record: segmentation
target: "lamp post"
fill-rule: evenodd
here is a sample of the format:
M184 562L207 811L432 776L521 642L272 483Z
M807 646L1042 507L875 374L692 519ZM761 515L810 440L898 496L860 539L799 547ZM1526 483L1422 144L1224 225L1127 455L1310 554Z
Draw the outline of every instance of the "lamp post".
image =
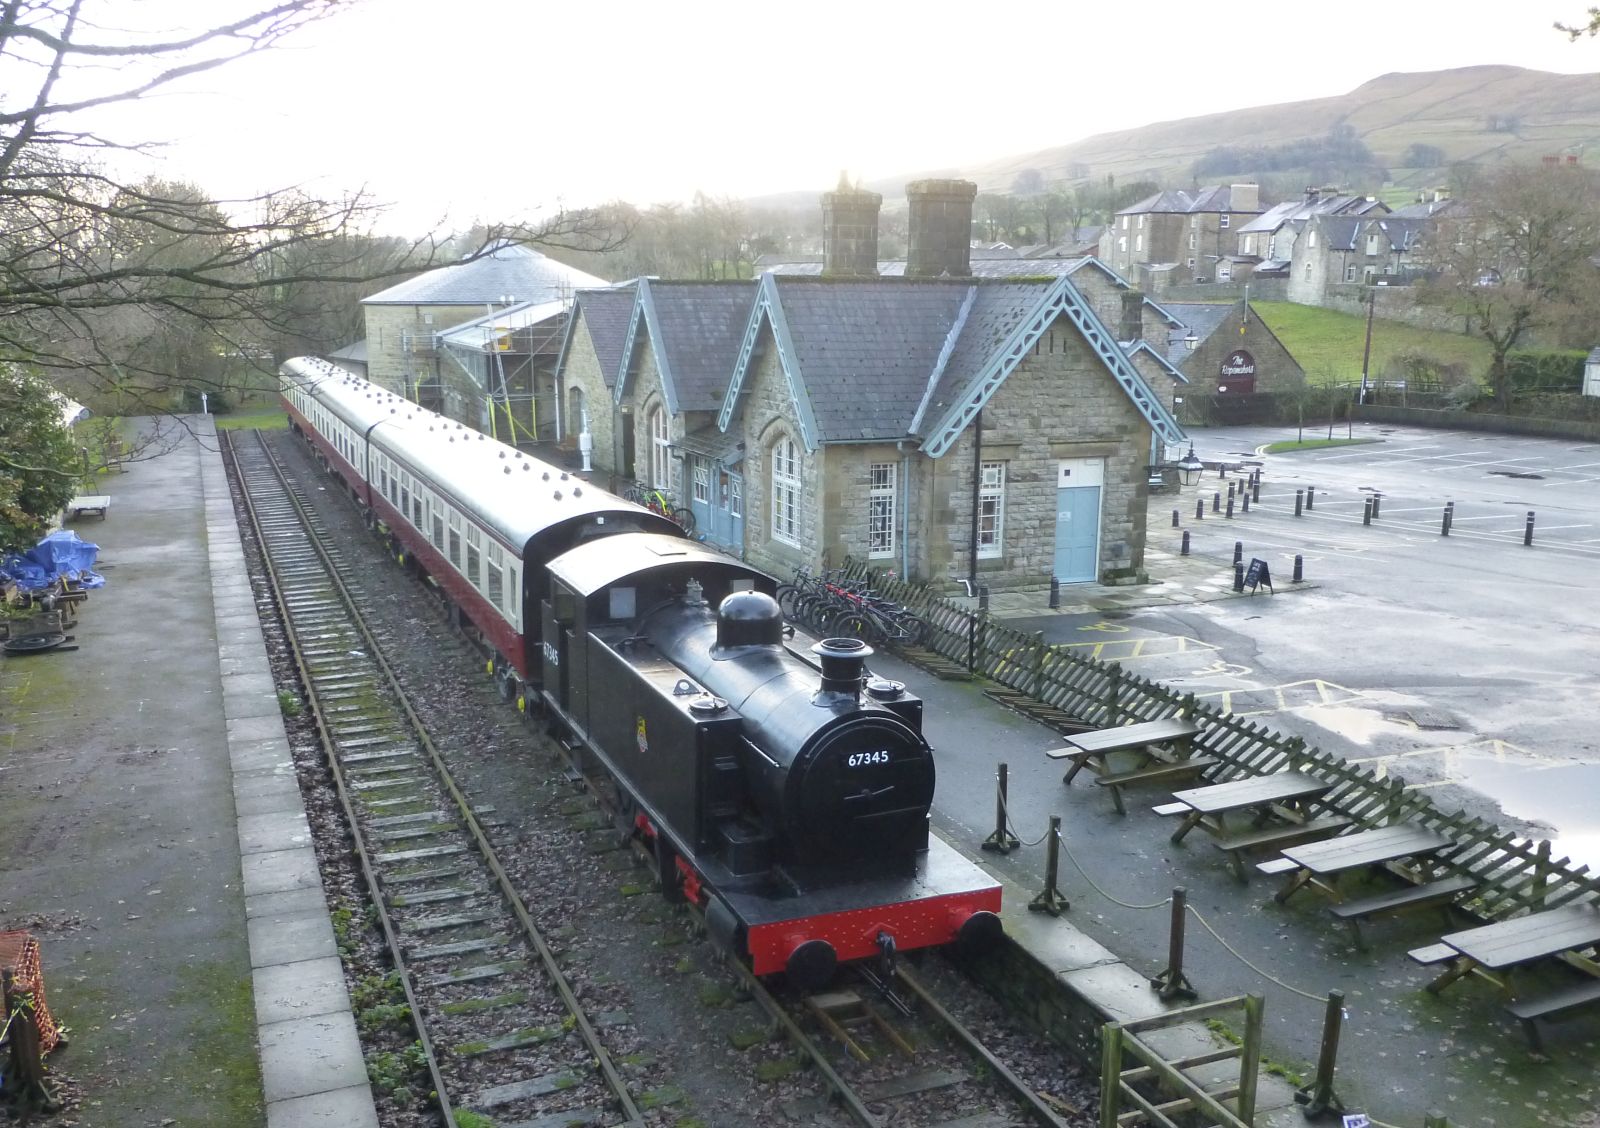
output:
M1363 355L1362 378L1360 390L1359 403L1364 405L1367 399L1369 366L1377 286L1387 285L1381 280L1368 289L1368 310L1366 322L1364 350Z

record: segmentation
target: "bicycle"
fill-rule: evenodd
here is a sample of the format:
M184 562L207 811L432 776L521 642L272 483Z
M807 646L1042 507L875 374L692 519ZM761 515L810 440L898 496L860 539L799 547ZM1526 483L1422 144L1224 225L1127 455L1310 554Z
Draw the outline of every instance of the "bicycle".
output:
M696 517L690 508L673 505L671 496L664 491L635 481L625 486L622 492L625 499L673 521L687 534L693 535L696 525Z

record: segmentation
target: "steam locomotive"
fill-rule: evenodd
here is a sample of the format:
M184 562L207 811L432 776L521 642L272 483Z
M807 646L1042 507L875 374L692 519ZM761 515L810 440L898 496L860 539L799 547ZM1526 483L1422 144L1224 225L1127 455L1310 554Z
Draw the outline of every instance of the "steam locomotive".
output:
M319 360L299 357L281 366L281 395L292 425L396 544L400 556L442 588L465 626L482 640L501 694L547 722L613 779L630 824L652 849L663 890L701 905L711 934L761 975L783 972L806 986L825 982L839 963L954 943L981 947L999 935L999 884L927 830L935 779L934 755L921 733L922 703L900 684L866 672L872 649L858 639L823 639L804 655L785 631L772 577L689 539L669 520Z

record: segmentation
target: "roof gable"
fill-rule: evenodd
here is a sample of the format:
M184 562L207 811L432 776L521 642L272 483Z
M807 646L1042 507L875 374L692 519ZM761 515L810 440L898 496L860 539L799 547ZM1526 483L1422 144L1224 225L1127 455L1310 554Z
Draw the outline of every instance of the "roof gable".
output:
M704 282L648 282L641 285L642 300L634 317L645 316L669 406L671 411L702 412L718 410L730 379L757 286L754 281Z

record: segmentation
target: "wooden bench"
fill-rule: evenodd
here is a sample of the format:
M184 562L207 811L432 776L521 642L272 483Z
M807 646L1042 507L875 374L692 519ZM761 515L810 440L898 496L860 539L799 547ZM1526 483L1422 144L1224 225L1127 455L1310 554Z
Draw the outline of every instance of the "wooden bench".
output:
M1107 758L1113 753L1142 749L1147 750L1146 760L1135 766L1143 768L1154 758L1153 745L1172 744L1177 761L1188 758L1192 739L1200 730L1194 721L1179 716L1082 733L1068 737L1066 747L1048 750L1045 754L1050 759L1072 759L1072 765L1063 778L1063 783L1069 785L1076 774L1086 766L1098 775L1108 775Z
M1169 802L1151 807L1151 811L1159 817L1167 817L1181 815L1186 815L1193 810L1189 805L1181 802Z
M1157 762L1144 767L1117 773L1101 775L1095 780L1096 784L1110 789L1116 811L1120 814L1126 814L1121 789L1124 785L1147 782L1189 781L1220 763L1212 757L1197 756L1170 762Z
M1264 876L1273 876L1294 871L1298 868L1297 863L1287 858L1282 857L1259 863L1254 868Z
M1459 952L1449 945L1442 943L1436 943L1407 951L1407 956L1414 961L1424 966L1429 966L1445 962L1459 956Z
M1329 905L1329 912L1336 918L1350 924L1354 941L1358 948L1366 948L1360 929L1360 924L1375 917L1431 907L1448 907L1463 893L1477 887L1476 879L1463 875L1453 875L1433 881Z
M1536 1022L1537 1018L1554 1019L1558 1016L1600 1002L1600 979L1564 988L1536 998L1514 1002L1506 1007L1507 1011L1521 1022L1534 1052L1543 1054L1544 1048Z
M1216 838L1211 845L1229 855L1230 865L1239 881L1244 882L1249 879L1244 867L1244 854L1249 851L1270 848L1279 848L1329 837L1348 826L1352 820L1343 816L1327 816L1302 822L1292 822L1274 825Z

